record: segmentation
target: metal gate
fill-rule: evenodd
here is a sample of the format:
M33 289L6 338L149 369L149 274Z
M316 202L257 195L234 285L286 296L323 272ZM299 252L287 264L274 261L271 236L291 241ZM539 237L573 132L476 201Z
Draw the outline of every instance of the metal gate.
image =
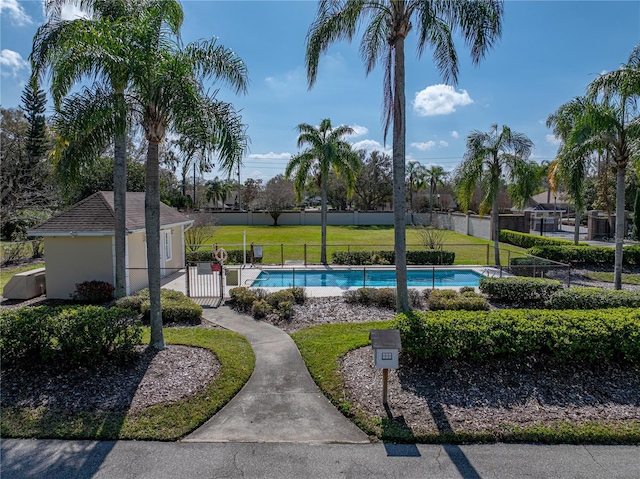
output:
M223 272L220 264L209 262L199 262L195 263L189 263L187 267L187 295L199 304L212 303L214 299L220 302L223 298Z

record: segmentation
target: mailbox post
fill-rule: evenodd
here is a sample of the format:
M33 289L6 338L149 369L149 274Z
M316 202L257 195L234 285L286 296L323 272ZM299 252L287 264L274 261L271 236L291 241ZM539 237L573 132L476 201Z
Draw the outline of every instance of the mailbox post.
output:
M393 330L371 330L369 337L372 344L375 368L383 370L383 404L387 405L387 396L388 374L388 369L397 369L399 361L399 353L401 346L400 332L397 328Z

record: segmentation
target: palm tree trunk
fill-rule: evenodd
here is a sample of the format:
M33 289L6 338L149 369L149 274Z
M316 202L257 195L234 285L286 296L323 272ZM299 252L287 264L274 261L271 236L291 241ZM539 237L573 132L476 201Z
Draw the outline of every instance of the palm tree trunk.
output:
M160 350L165 348L164 340L160 298L160 215L159 209L160 205L159 186L159 145L157 141L149 140L146 169L145 200L145 220L147 251L147 259L150 305L150 318L151 338L150 343L154 348Z
M432 226L433 222L433 193L434 187L433 180L431 180L430 183L430 224L428 225Z
M116 94L122 116L119 120L119 127L114 139L114 169L113 173L114 183L114 211L115 261L115 297L119 298L126 295L126 201L127 179L126 150L126 108L124 102L124 89L117 89Z
M497 193L493 200L492 209L491 215L492 214L493 231L494 241L494 257L496 266L500 266L499 237L499 209L498 196Z
M118 132L114 142L114 208L115 230L115 297L119 298L126 295L126 189L127 178L126 167L126 136L125 132Z
M574 236L574 243L576 246L579 244L580 224L580 220L581 222L580 216L581 212L577 209L576 208L575 215Z
M617 166L616 185L616 239L615 250L614 273L614 289L620 290L622 285L623 244L625 233L625 184L626 162L618 162Z
M321 256L320 260L322 264L327 264L326 250L327 234L326 236L327 216L327 186L328 174L324 172L322 174L321 197Z
M404 39L400 36L396 41L394 47L395 58L394 73L393 136L393 193L395 258L397 290L396 308L398 312L409 312L406 260L405 177L405 139L406 135L405 114L405 72L404 49Z

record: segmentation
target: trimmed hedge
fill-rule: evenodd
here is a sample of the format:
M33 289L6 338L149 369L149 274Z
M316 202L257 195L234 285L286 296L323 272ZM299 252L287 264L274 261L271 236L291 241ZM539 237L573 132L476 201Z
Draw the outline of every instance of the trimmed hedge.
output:
M57 308L41 307L25 307L14 310L0 310L0 357L3 364L12 364L23 363L29 366L40 365L54 362L61 367L90 366L110 360L123 362L137 355L136 347L141 344L142 336L141 326L134 311L120 308L106 308L99 306L66 306Z
M418 359L427 361L462 360L479 361L492 356L503 356L523 358L529 355L549 354L561 361L571 360L588 362L603 361L621 361L640 362L640 310L621 308L594 311L572 310L559 311L539 310L496 310L485 312L441 311L398 314L393 326L401 330L402 349Z
M552 294L550 298L545 302L545 306L550 309L596 309L626 307L631 308L640 308L640 291L616 290L592 287L572 287L567 289L558 291Z
M357 288L359 289L350 290L343 293L343 300L348 304L359 304L365 306L373 306L396 310L396 288ZM423 296L418 289L408 288L409 304L410 307L416 309L422 309L423 305Z
M194 252L187 251L185 257L187 263L202 262L211 262L218 263L213 257L211 250L199 250ZM228 256L225 264L243 264L244 256L242 249L233 249L231 250L225 250ZM261 263L263 258L257 258L253 261L256 263ZM251 252L247 251L247 259L249 260Z
M342 265L360 265L383 264L395 264L395 252L392 250L381 250L377 251L351 251L353 252L338 251L332 252L332 263ZM454 263L455 257L455 252L436 249L428 250L413 250L407 251L406 261L408 265L450 265Z
M594 246L537 246L529 249L528 253L532 255L537 256L551 260L576 265L602 265L613 266L615 258L615 248ZM623 249L623 264L628 265L640 265L640 246L625 246Z
M466 291L459 294L457 291L449 289L443 289L441 290L434 290L429 294L428 303L429 310L457 310L478 311L490 309L488 303L484 297L472 291Z
M252 316L258 319L266 317L269 313L275 313L282 319L290 319L293 314L293 308L295 304L303 304L306 299L306 294L303 288L295 287L277 291L272 293L268 293L263 289L250 289L246 287L237 287L230 289L230 302L233 307L239 311L245 313L251 313Z
M499 235L499 241L523 248L530 248L536 246L550 245L554 246L570 245L574 245L574 241L548 237L527 233L518 232L506 229L504 230L500 230ZM579 246L586 246L586 243L579 243Z
M201 324L202 308L181 292L161 288L160 295L163 324L174 323L182 323ZM149 290L147 288L137 292L132 295L118 299L114 303L116 307L124 307L136 310L143 315L143 319L145 323L149 323L150 319L150 311Z
M487 295L491 300L518 304L535 303L541 304L550 298L554 292L561 291L563 287L561 282L555 280L539 278L506 277L504 278L481 278L479 281L479 288L482 293Z

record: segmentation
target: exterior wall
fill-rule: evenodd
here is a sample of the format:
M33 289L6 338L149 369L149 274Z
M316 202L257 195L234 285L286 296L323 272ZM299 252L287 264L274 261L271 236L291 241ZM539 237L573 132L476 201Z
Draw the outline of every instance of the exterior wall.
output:
M329 211L327 217L327 225L393 225L393 212L389 211L379 212L337 211ZM250 212L216 212L215 215L219 219L220 225L245 225L250 226L267 225L273 225L273 220L269 213L248 211ZM282 213L278 219L278 225L301 225L320 226L321 222L321 215L319 210L315 211L287 211ZM407 214L407 224L411 224L411 216Z
M75 291L77 283L93 280L105 281L115 285L113 260L112 255L112 236L86 237L80 236L72 237L44 237L46 272L46 281L47 297L54 299L68 299Z
M128 255L127 270L127 294L131 294L144 288L148 287L148 280L146 256L146 244L144 232L137 232L127 236L127 251Z
M172 269L179 269L184 266L182 258L183 244L184 237L182 233L182 226L174 226L171 230L171 260L165 261L161 267ZM161 231L166 231L166 229L162 229ZM174 271L170 271L168 274L172 273ZM163 246L164 249L164 243Z

